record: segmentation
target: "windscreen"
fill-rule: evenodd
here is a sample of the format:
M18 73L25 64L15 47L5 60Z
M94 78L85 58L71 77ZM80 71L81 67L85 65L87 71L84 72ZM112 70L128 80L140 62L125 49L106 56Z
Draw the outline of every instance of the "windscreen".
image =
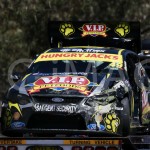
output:
M122 66L118 63L108 62L101 61L83 60L58 60L54 61L43 61L34 63L30 68L29 67L28 73L51 73L49 74L60 73L93 73L108 72L110 70L119 68Z

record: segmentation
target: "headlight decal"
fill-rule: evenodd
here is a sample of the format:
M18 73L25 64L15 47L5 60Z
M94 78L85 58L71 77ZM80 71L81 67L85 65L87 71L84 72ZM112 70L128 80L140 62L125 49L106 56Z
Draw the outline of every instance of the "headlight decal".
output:
M8 105L11 110L11 107L15 107L22 116L22 114L20 108L20 106L16 103L14 103L8 102Z

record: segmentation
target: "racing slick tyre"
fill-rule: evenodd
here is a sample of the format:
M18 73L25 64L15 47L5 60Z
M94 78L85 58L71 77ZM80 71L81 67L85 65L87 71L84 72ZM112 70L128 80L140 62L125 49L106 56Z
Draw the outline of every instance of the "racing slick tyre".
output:
M122 129L122 135L124 136L128 136L130 133L130 108L129 99L127 97L123 99L122 98L121 102L123 105L123 111L121 111L121 117L123 122Z
M6 115L6 110L3 110L2 108L1 117L1 131L2 135L4 135L10 137L23 137L23 134L21 133L15 133L15 134L11 132L7 131L6 126L6 119L10 118Z

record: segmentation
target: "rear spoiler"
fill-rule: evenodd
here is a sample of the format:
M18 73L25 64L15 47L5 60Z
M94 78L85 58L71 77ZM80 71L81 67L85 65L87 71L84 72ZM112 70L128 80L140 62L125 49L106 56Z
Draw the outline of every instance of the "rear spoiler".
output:
M127 49L131 50L137 53L141 53L141 46L140 27L140 23L138 22L84 22L86 21L79 22L71 21L67 22L61 21L49 21L48 25L48 29L50 45L52 47L56 47L77 46L88 46L113 47Z

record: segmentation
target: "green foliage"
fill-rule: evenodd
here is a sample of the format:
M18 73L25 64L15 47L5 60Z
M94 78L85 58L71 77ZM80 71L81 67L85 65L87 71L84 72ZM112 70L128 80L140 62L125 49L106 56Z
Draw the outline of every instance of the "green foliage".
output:
M107 20L111 21L116 20L121 20L141 21L142 31L150 25L150 4L149 0L113 0L109 1L97 0L23 0L25 1L17 0L13 1L9 0L1 0L0 3L0 74L1 78L0 85L0 89L1 93L5 91L9 86L7 79L7 73L9 67L13 61L19 58L32 58L36 53L40 53L44 50L49 48L47 25L48 19L53 20L61 20L65 21L70 20L79 21L86 20L91 21ZM147 32L142 36L143 38L150 37L150 32Z

